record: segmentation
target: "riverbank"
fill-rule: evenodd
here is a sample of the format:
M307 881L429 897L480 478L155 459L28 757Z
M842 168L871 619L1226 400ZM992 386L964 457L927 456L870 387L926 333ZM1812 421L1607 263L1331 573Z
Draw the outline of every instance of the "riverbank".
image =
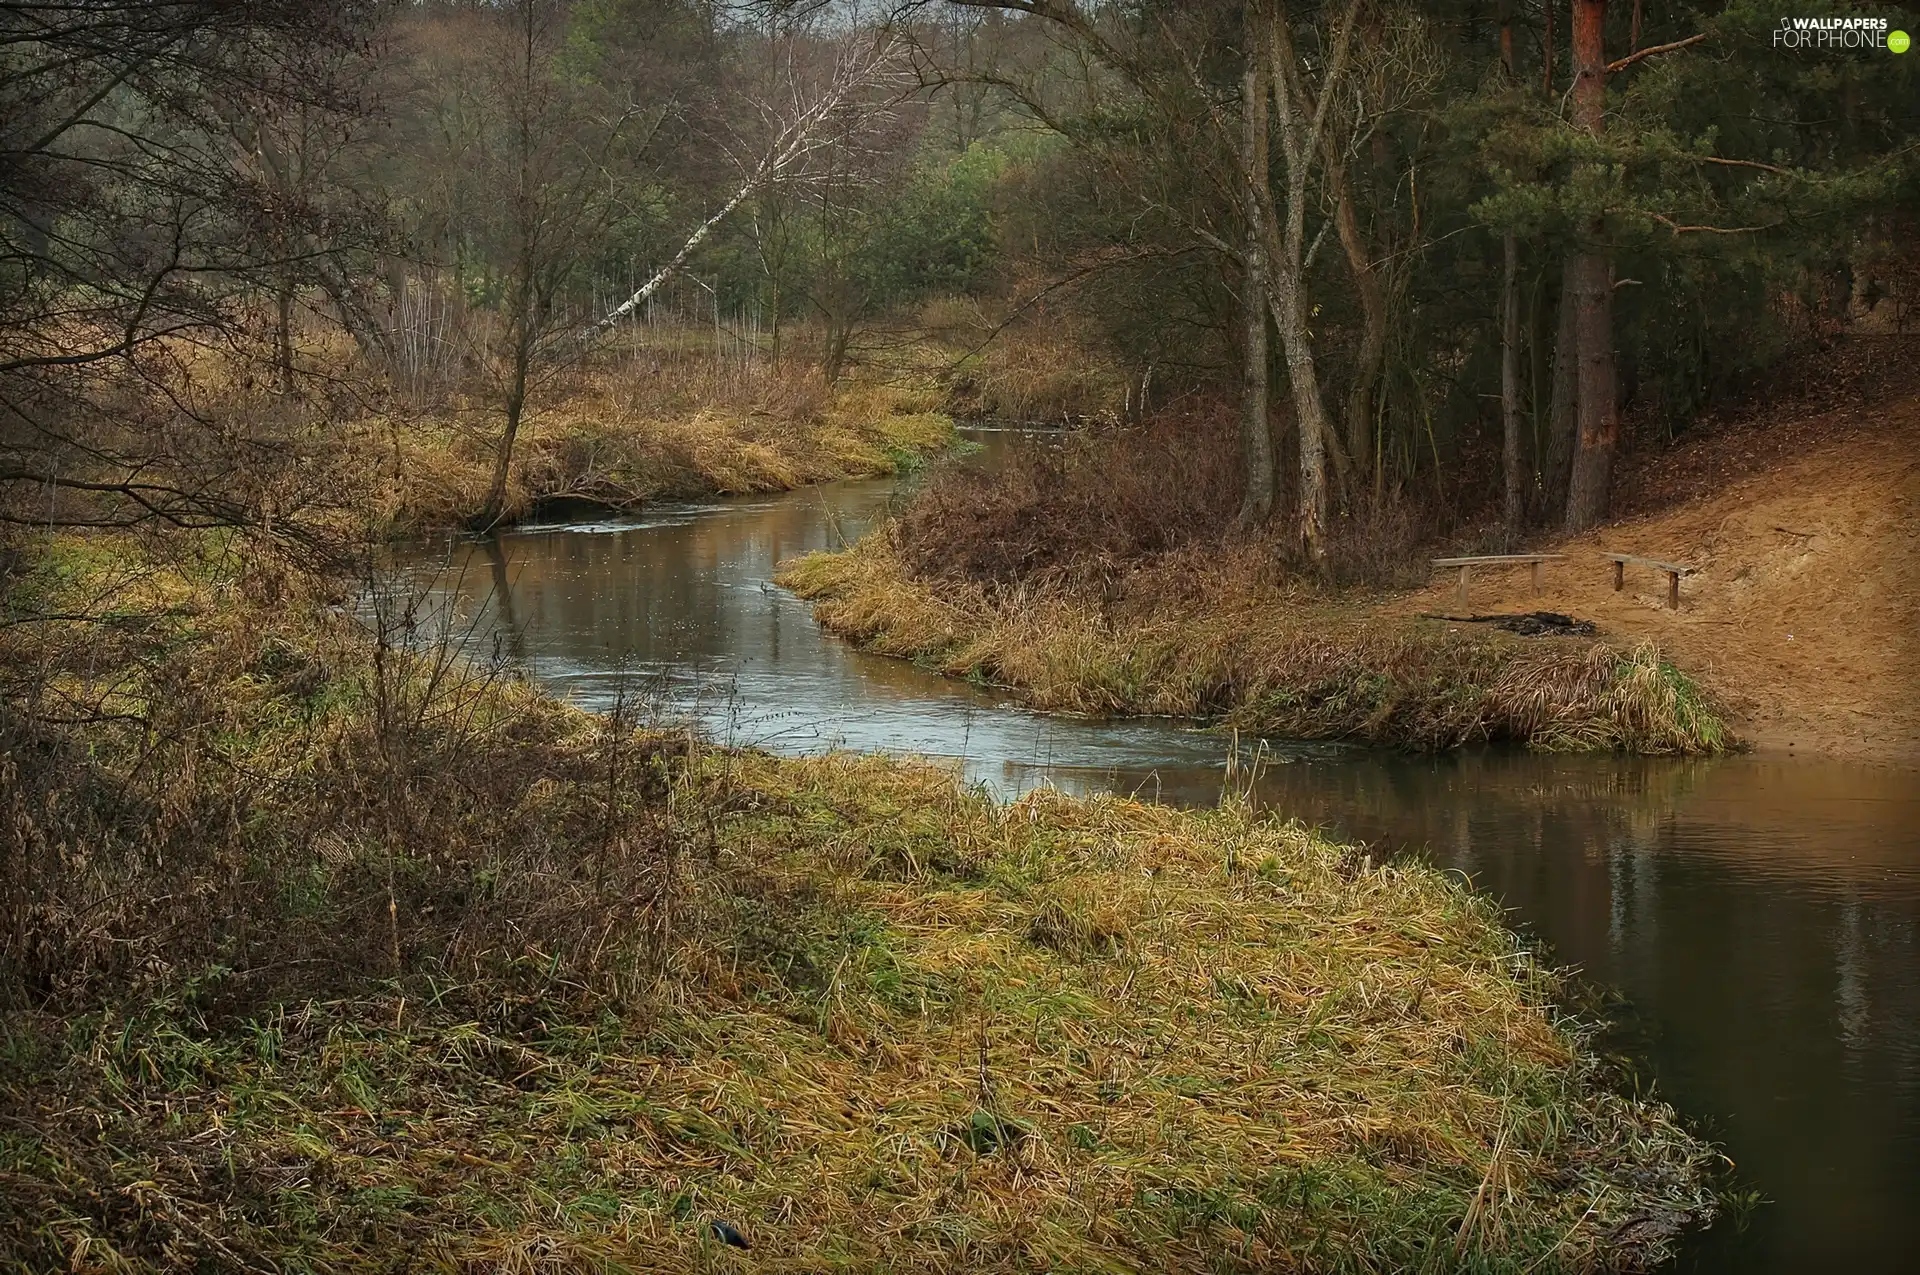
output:
M1545 570L1542 595L1534 596L1524 569L1474 573L1475 610L1551 609L1593 620L1614 642L1651 642L1710 691L1738 735L1765 750L1920 765L1920 396L1864 401L1821 412L1790 411L1699 433L1628 477L1629 515L1591 533L1541 546L1569 556ZM1617 593L1605 551L1629 552L1690 565L1677 611L1668 609L1663 574L1630 566ZM1406 594L1392 609L1405 614L1452 609L1449 581L1437 579L1431 588Z
M1434 617L1459 614L1452 572L1427 573L1427 552L1476 552L1486 541L1420 548L1396 528L1347 527L1343 568L1366 581L1335 591L1299 583L1281 551L1231 530L1232 450L1204 433L1209 417L1089 438L989 473L945 472L888 533L843 553L791 563L782 577L840 635L947 673L1007 685L1039 709L1100 714L1168 713L1301 738L1347 738L1428 750L1499 738L1543 748L1708 753L1736 745L1913 765L1920 756L1920 397L1885 397L1816 412L1798 404L1706 427L1622 474L1622 518L1576 538L1550 537L1528 547L1565 556L1545 566L1539 594L1526 567L1475 569L1470 610L1477 615L1551 611L1592 623L1593 638L1518 638ZM1664 574L1633 565L1616 592L1607 551L1687 564L1678 609L1669 609Z
M920 765L845 756L784 761L587 715L439 652L408 655L313 607L298 578L212 543L188 582L156 575L118 590L111 624L61 620L3 634L9 668L27 656L63 709L5 723L7 865L34 865L7 883L6 987L33 1000L7 1012L0 1250L27 1267L285 1265L377 1270L410 1253L453 1267L606 1264L661 1271L829 1267L1190 1270L1579 1269L1655 1261L1686 1222L1711 1213L1710 1154L1658 1103L1612 1092L1580 1027L1555 1010L1565 990L1505 929L1496 908L1436 871L1384 863L1238 806L1205 813L1044 793L1001 807ZM104 555L70 551L34 580L49 610L95 596Z
M1737 744L1710 701L1650 645L1622 646L1573 637L1521 637L1493 629L1399 614L1374 596L1330 593L1273 574L1252 550L1239 557L1173 551L1131 568L1120 585L1098 590L1064 576L1000 592L958 578L916 578L883 530L842 552L809 555L784 566L779 581L815 604L815 615L828 628L871 650L917 661L946 674L1004 684L1038 709L1102 715L1162 714L1215 720L1248 732L1303 739L1340 738L1430 751L1501 740L1553 751L1620 750L1641 753L1712 753Z
M658 500L786 490L818 482L894 474L951 444L953 427L938 386L917 376L894 381L855 377L829 388L809 369L763 374L723 392L702 382L676 387L613 367L582 374L530 412L521 428L510 467L503 525L510 525L545 507L570 502L624 511ZM397 534L468 525L484 505L495 462L500 424L498 404L455 395L425 411L367 419L355 425L354 452L372 462L363 498L373 520Z

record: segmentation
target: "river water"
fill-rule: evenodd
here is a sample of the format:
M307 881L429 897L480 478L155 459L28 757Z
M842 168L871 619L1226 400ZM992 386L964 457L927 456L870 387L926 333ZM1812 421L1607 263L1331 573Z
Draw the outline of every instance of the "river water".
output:
M1593 984L1620 996L1613 1042L1734 1160L1741 1184L1764 1198L1743 1227L1724 1223L1699 1238L1678 1268L1698 1272L1920 1271L1920 776L1910 770L1801 759L1742 757L1703 760L1545 757L1492 749L1428 758L1324 744L1241 741L1240 779L1263 804L1339 834L1462 871ZM860 481L771 496L656 508L638 516L526 526L490 542L419 546L403 563L403 578L423 596L451 604L462 639L520 665L546 687L591 709L638 695L718 739L796 754L838 747L936 756L1002 795L1049 783L1074 791L1117 790L1193 805L1219 799L1230 741L1171 721L1092 722L1027 713L996 692L851 649L816 626L806 605L770 582L780 559L851 540L895 499L891 481ZM1045 442L986 435L988 463L998 449Z

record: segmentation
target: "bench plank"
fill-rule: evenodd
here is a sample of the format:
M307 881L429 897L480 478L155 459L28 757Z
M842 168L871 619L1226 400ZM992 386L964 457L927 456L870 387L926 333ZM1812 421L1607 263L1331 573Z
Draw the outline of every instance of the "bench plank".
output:
M1453 567L1510 563L1516 564L1564 560L1567 555L1561 554L1515 554L1431 559L1432 565L1438 567Z
M1433 567L1457 568L1459 572L1457 591L1458 604L1463 610L1469 607L1469 581L1471 567L1478 565L1509 565L1530 564L1532 592L1537 595L1541 590L1541 567L1544 562L1565 560L1565 554L1510 554L1431 559Z
M1696 573L1696 568L1682 564L1676 564L1632 554L1610 552L1603 555L1617 564L1633 563L1671 573L1690 574Z
M1667 605L1669 610L1679 610L1679 584L1682 576L1695 573L1696 569L1686 565L1666 562L1628 553L1608 552L1602 555L1613 562L1613 590L1620 591L1624 586L1624 567L1628 564L1642 565L1664 572L1668 579Z

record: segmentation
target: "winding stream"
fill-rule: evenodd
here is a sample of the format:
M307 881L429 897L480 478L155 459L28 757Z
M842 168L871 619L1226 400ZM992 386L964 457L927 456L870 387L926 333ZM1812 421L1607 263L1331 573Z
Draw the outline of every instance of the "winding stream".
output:
M1714 1227L1679 1264L1682 1271L1920 1271L1920 774L1841 762L1745 757L1704 760L1564 758L1485 750L1435 758L1270 741L1253 790L1260 802L1310 823L1463 871L1593 982L1624 995L1617 1040L1734 1159L1743 1182L1766 1198L1747 1226ZM1098 722L1044 717L1005 703L1003 695L852 650L815 626L806 605L769 582L778 560L856 536L893 498L890 479L653 509L636 517L523 527L492 542L419 546L402 567L422 593L454 602L468 640L518 663L553 691L598 709L637 691L719 739L793 753L840 747L945 757L997 792L1014 793L1044 782L1077 791L1116 789L1181 803L1212 803L1221 792L1227 742L1168 721ZM1030 444L1012 436L984 436L989 451Z

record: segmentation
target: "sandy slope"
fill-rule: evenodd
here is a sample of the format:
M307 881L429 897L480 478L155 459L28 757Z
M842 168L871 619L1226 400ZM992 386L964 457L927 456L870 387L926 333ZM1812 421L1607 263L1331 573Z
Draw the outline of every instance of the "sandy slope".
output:
M1808 448L1672 508L1627 520L1553 547L1569 555L1567 562L1548 565L1543 595L1531 597L1525 569L1475 574L1472 605L1476 613L1546 608L1592 619L1614 639L1653 638L1676 664L1699 677L1730 709L1740 734L1762 748L1920 762L1920 395L1811 418L1802 432ZM1665 576L1629 566L1624 591L1613 592L1608 549L1687 563L1700 570L1683 582L1681 610L1665 610ZM1450 572L1407 604L1421 611L1455 611ZM1737 462L1725 440L1704 440L1697 449L1703 459Z

